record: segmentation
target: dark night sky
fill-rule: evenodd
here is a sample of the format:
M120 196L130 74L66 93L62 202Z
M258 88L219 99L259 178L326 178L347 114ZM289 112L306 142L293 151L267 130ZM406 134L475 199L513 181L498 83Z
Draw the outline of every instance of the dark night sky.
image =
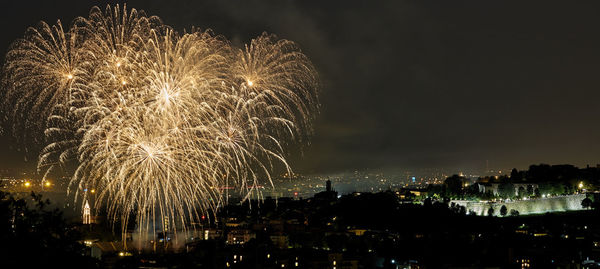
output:
M600 1L301 1L297 0L183 1L128 1L128 7L145 10L148 14L160 16L164 22L178 30L195 26L210 28L239 45L265 31L296 41L319 69L323 84L321 96L322 110L315 125L315 135L302 156L294 153L292 164L298 171L306 173L325 173L358 168L418 168L483 169L487 159L492 167L511 167L524 168L533 163L569 163L581 166L600 163L600 126L597 121L600 92ZM22 36L26 28L40 20L69 22L76 16L86 16L92 5L104 6L107 1L2 1L0 51L5 52L11 41ZM23 167L23 158L5 132L0 142L0 167Z

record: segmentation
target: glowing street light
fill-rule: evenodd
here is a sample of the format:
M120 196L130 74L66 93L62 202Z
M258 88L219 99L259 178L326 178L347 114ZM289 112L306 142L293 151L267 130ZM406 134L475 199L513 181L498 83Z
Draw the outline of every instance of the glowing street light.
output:
M31 185L31 183L29 182L25 182L24 185L25 187L29 188Z

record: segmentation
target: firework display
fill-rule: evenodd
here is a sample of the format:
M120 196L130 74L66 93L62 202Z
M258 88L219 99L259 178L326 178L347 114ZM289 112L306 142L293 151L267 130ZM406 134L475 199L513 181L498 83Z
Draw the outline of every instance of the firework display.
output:
M257 186L271 184L271 174L275 166L291 170L286 160L286 150L292 142L304 142L311 131L311 122L318 109L318 77L313 65L294 42L263 34L242 48L235 48L223 37L208 31L193 30L180 35L158 18L123 6L107 7L103 9L93 7L88 16L76 18L68 29L59 22L51 26L43 22L27 30L25 37L14 42L8 51L3 69L3 106L10 118L16 136L45 137L38 163L39 172L46 178L59 171L70 174L69 191L84 199L88 194L84 189L96 189L95 208L106 206L109 219L121 221L123 230L127 229L128 218L134 216L141 231L153 231L155 221L168 222L169 229L183 228L223 204L227 191L235 191L245 199L261 193Z

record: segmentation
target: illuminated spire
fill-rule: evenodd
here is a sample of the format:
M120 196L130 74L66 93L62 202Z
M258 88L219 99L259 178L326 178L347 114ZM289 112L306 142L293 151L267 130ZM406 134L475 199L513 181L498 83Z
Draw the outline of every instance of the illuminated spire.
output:
M91 222L90 207L88 202L86 199L83 211L83 224L91 224Z

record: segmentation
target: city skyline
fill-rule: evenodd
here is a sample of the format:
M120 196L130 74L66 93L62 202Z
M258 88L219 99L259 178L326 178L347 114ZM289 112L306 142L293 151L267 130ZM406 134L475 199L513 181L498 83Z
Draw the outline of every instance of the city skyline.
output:
M1 2L0 69L0 237L8 247L0 251L0 265L9 268L315 268L329 269L520 268L600 268L600 136L600 125L595 124L599 97L600 36L596 27L600 2L532 1L421 1L189 0L167 1L158 0L58 1L27 0Z

